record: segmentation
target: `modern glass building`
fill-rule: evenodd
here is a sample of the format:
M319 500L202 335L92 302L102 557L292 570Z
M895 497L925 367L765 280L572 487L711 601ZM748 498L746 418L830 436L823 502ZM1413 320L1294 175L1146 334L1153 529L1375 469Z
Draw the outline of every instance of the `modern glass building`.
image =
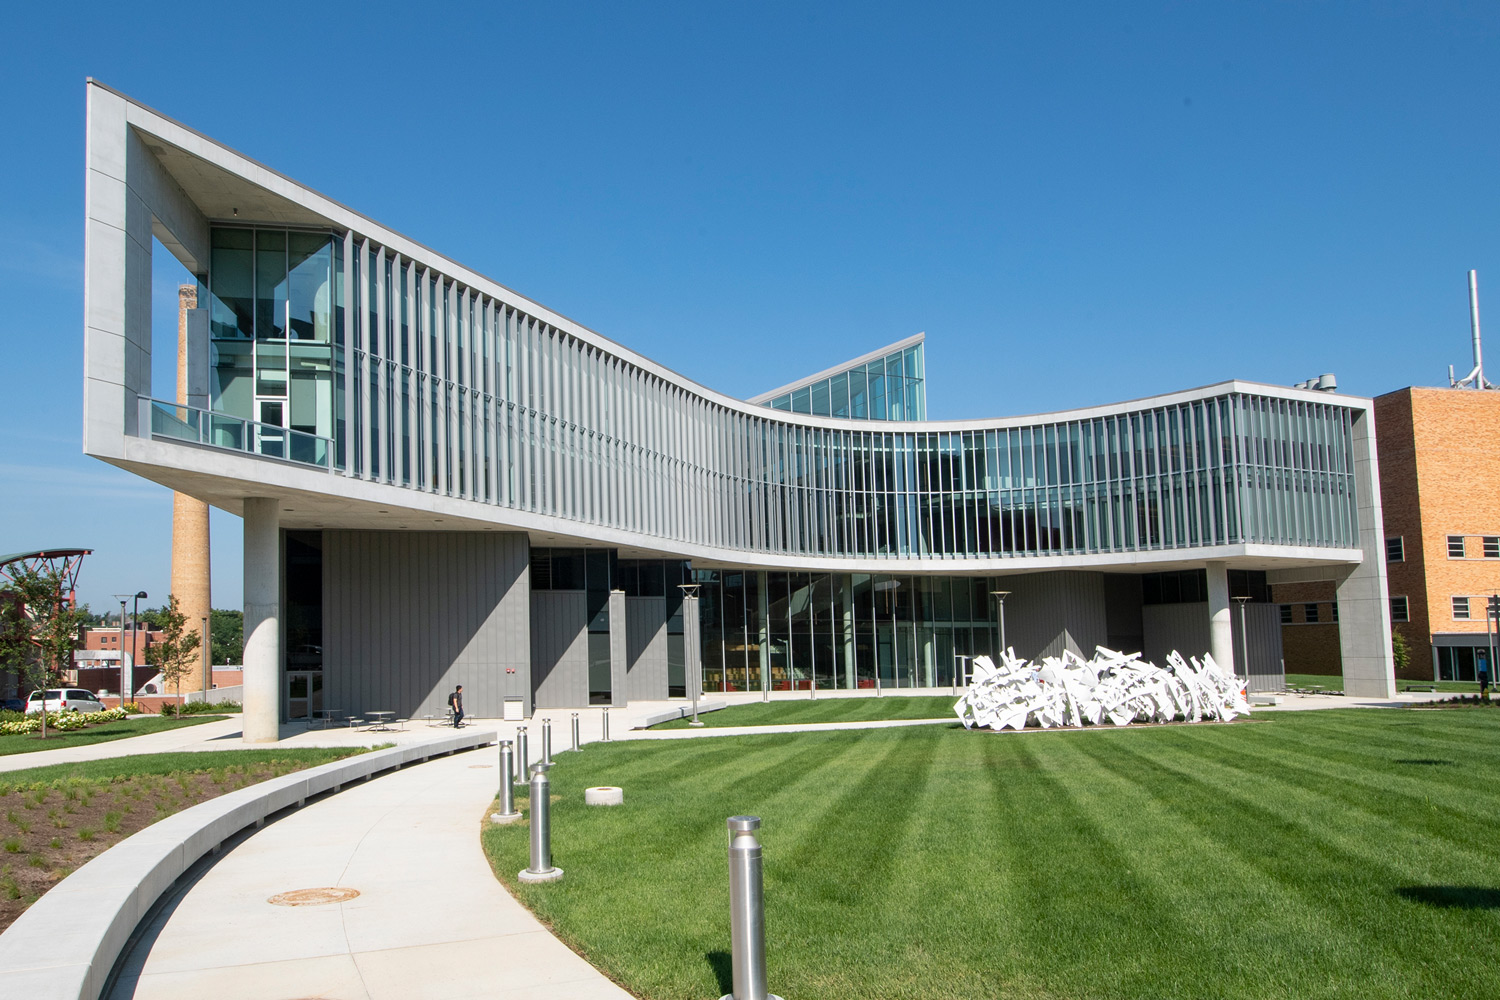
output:
M1338 582L1347 689L1389 691L1391 667L1369 400L1237 381L1057 414L927 422L921 334L746 402L705 387L107 88L90 82L84 447L91 454L245 517L247 725L264 733L328 700L416 713L441 709L443 694L461 681L477 715L498 715L506 698L528 709L678 696L700 682L706 689L946 687L964 658L1009 644L1024 656L1104 645L1160 655L1175 647L1248 670L1252 687L1276 684L1280 634L1267 583L1319 578ZM188 396L150 385L152 240L198 277L200 307L187 317Z

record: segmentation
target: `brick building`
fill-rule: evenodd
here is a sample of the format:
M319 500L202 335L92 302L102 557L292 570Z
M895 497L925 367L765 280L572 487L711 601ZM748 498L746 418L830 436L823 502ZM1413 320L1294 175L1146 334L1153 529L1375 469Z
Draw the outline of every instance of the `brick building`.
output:
M1500 392L1408 387L1375 398L1374 402L1391 622L1407 641L1411 662L1399 675L1408 679L1474 680L1478 667L1494 662L1485 611L1488 597L1500 591L1500 497L1490 487L1500 476ZM1337 608L1329 583L1278 585L1273 592L1283 624L1283 654L1287 673L1340 674Z

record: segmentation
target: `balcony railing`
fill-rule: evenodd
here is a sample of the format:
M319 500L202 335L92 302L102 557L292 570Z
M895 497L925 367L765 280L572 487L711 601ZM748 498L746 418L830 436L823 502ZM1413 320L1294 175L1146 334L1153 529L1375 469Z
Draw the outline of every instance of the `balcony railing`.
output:
M329 438L172 402L140 397L141 421L152 437L179 440L241 453L284 460L333 471L333 441Z

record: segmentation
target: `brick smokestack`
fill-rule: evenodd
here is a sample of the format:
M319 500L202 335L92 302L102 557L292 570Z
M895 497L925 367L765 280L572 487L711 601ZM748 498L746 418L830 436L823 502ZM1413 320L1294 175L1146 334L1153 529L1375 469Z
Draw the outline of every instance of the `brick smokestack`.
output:
M211 615L211 576L209 504L182 493L173 493L173 529L171 579L171 593L176 596L180 610L186 619L185 628L201 634L201 620ZM184 284L179 287L177 374L177 402L185 405L188 401L188 312L198 307L196 285ZM212 677L198 672L195 688L208 689ZM200 649L199 662L203 660Z

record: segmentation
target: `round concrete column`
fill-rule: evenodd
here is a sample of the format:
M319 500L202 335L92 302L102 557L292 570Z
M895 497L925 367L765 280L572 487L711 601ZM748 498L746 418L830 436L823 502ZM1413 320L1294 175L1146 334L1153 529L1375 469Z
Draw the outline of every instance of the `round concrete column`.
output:
M279 695L281 684L279 503L273 498L247 498L244 502L244 557L243 739L247 742L276 742L279 738Z
M1222 670L1232 677L1235 673L1233 633L1227 575L1227 563L1223 561L1209 561L1206 565L1210 636L1210 654Z

